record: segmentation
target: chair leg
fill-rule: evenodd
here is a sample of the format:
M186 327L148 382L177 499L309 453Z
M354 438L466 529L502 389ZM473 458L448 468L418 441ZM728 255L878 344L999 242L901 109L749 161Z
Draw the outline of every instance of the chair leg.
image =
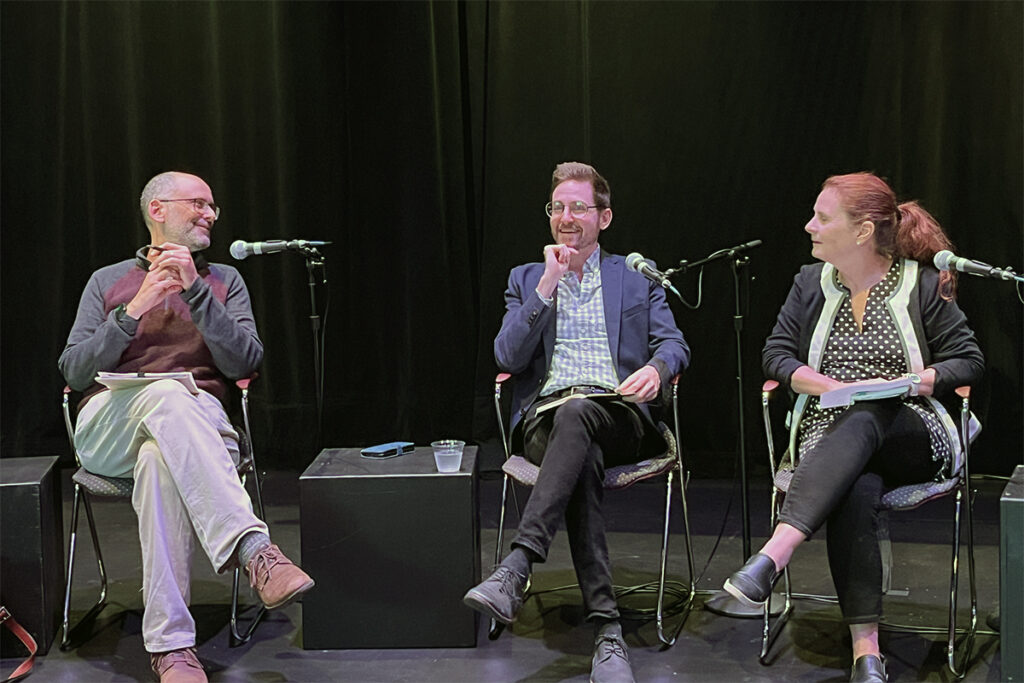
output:
M954 532L951 565L949 616L946 647L947 655L947 664L950 671L958 680L964 678L969 663L977 626L977 608L976 583L973 550L972 500L968 483L956 492L954 523ZM956 643L959 584L959 560L961 532L961 511L966 529L968 549L968 572L970 596L970 623L958 647Z
M773 625L771 621L772 598L774 591L770 596L763 609L762 645L759 655L759 662L766 666L770 664L769 655L770 650L790 619L793 609L793 596L788 565L783 569L784 595L784 604ZM782 504L782 496L778 495L778 490L773 485L771 497L771 525L773 529L777 523Z
M689 525L688 504L686 492L687 483L686 470L682 468L682 462L680 458L679 482L680 496L685 538L687 562L689 581L688 587L692 598L696 596L696 583L695 564L693 554L691 530ZM671 478L669 481L669 488L671 488Z
M241 567L235 567L233 574L232 599L230 623L230 646L234 647L247 643L251 638L256 628L267 611L265 605L260 605L256 613L247 627L244 631L239 631L239 588L241 572Z
M251 464L256 498L256 510L258 515L261 520L266 521L265 510L262 495L262 489L260 475L254 447L251 436L251 431L248 398L248 389L242 391L242 401L241 399L243 421L249 448L249 456Z
M503 477L502 491L497 536L495 547L493 567L497 567L501 560L501 554L503 549L504 533L504 528L507 499L511 480L510 475L504 472ZM488 634L489 639L493 640L497 639L503 629L503 625L492 618L489 625Z
M676 641L692 609L696 593L694 563L688 513L688 507L686 491L688 470L683 460L682 443L680 439L681 427L678 406L678 383L673 379L671 401L672 409L673 427L671 431L676 445L676 465L679 475L679 484L688 570L688 593L679 622L670 639L665 637L663 627L663 611L671 503L672 482L675 470L668 471L666 487L666 498L658 598L656 619L659 639L667 647L671 647Z
M80 487L76 484L74 490L72 516L69 536L68 555L68 561L62 623L62 641L60 646L62 650L66 650L70 642L70 626L69 622L70 602L70 596L74 569L75 553L77 545L77 527L80 497Z
M670 471L667 476L665 505L656 619L658 638L667 648L674 645L692 609L696 593L692 547L688 517L688 511L685 487L685 478L681 469L679 480L684 531L684 541L686 549L688 568L688 593L682 609L682 614L670 637L666 637L664 629L664 603L672 492L672 484L674 471Z
M240 609L239 602L240 594L239 587L242 568L236 567L233 572L229 646L234 647L247 643L251 638L267 610L261 603L245 631L239 630L239 617ZM250 418L248 400L248 389L242 389L242 409L243 423L249 447L249 454L252 470L252 478L255 496L255 512L259 519L265 522L266 516L262 493L261 479L251 434ZM243 488L246 483L246 477L242 477Z
M62 620L62 638L60 649L65 650L70 649L71 643L70 637L72 629L70 622L70 597L74 574L74 565L77 546L77 533L80 503L84 506L97 562L97 567L101 585L99 598L78 623L80 624L94 617L105 607L108 589L108 580L100 547L90 499L87 493L83 491L80 485L76 483L74 490L72 517L69 537L68 558L68 564Z
M668 647L673 646L678 636L679 630L675 631L670 639L664 636L664 602L669 534L670 519L671 485L674 473L670 471L667 476L666 500L663 524L663 534L660 559L660 567L657 600L656 623L659 640ZM691 590L685 609L687 614L693 595ZM680 630L688 615L684 614L679 626Z
M783 579L785 587L784 593L785 597L784 608L772 624L771 619L771 598L764 607L763 614L762 644L758 662L766 666L770 664L768 655L772 647L788 622L793 610L791 585L788 567L783 569Z
M968 492L969 499L966 503L967 506L965 510L966 522L965 521L968 549L968 573L971 604L971 629L970 633L972 638L974 637L976 630L978 611L977 604L977 593L973 527L973 505L974 501L969 490Z

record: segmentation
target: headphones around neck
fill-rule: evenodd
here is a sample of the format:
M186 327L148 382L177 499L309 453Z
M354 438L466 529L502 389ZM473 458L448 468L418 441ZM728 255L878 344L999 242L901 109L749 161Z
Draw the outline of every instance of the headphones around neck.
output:
M147 257L149 250L153 249L160 250L160 247L156 247L151 245L145 245L137 250L135 254L136 265L142 269L148 271L152 263ZM204 251L192 252L192 257L196 267L197 271L201 271L209 266Z

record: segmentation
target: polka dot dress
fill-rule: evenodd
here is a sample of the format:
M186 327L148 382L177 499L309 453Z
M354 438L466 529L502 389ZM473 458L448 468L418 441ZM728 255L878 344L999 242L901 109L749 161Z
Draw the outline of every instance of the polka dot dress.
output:
M890 314L886 302L898 285L902 266L902 260L896 259L884 279L870 289L860 330L854 319L849 291L838 279L838 273L834 276L836 285L845 295L830 332L823 354L820 372L832 378L846 382L878 378L895 379L909 371L904 354L897 325ZM847 407L821 409L818 397L810 397L798 431L799 454L804 458L810 456L826 430ZM934 460L944 462L942 475L948 469L952 456L948 433L924 397L905 397L903 401L921 417L929 432Z

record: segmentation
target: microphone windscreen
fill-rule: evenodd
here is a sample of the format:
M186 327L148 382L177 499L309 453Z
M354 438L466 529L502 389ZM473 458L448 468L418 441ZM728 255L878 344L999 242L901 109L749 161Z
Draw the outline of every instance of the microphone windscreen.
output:
M640 253L632 252L625 258L627 267L634 271L639 272L640 266L646 261Z
M935 254L933 260L934 266L940 270L947 271L950 269L950 262L956 257L950 250L941 250Z
M233 257L237 260L244 260L249 254L246 248L246 243L241 240L237 240L231 244L229 251L232 257Z

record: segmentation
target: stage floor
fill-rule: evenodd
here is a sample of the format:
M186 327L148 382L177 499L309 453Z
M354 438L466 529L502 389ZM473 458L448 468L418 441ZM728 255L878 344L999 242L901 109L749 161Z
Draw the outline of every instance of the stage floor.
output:
M216 576L200 551L194 567L192 601L198 631L199 653L212 681L588 681L593 632L582 620L578 589L545 592L528 600L517 623L493 641L488 639L483 618L476 648L353 650L303 650L300 603L269 614L246 646L229 648L230 576ZM835 606L798 600L792 620L775 645L770 667L758 664L761 620L722 617L703 609L704 602L742 562L740 503L733 481L692 480L688 495L699 595L674 647L662 649L653 621L623 623L637 681L847 681L850 662L848 638ZM109 602L93 626L78 634L79 647L63 653L55 642L46 656L39 658L32 678L42 681L107 681L154 680L141 639L140 556L134 513L127 502L101 502L94 505L111 582ZM887 617L899 623L945 625L949 558L948 534L952 503L940 502L893 518L894 561L893 592L886 600ZM656 580L664 484L650 482L606 496L606 512L616 583L625 587ZM967 681L1000 681L999 637L991 635L983 620L998 604L998 498L1003 486L998 482L980 482L975 520L980 622L981 635L977 638ZM891 681L950 681L941 638L882 632ZM298 472L270 472L264 488L272 537L292 559L299 561ZM799 550L791 566L795 591L811 593L831 592L823 540L814 539ZM547 591L576 582L563 532L558 534L548 562L535 568L534 592ZM481 565L491 567L501 483L494 477L481 481ZM72 601L74 621L88 607L94 580L91 547L85 536L80 540L79 579ZM750 494L754 549L767 532L767 492L759 487ZM678 518L674 520L669 579L685 579L685 559ZM70 523L70 471L64 471L65 527ZM624 606L649 607L653 599L639 595L620 600ZM962 563L962 595L967 596L966 563ZM3 672L12 670L17 660L3 659Z

